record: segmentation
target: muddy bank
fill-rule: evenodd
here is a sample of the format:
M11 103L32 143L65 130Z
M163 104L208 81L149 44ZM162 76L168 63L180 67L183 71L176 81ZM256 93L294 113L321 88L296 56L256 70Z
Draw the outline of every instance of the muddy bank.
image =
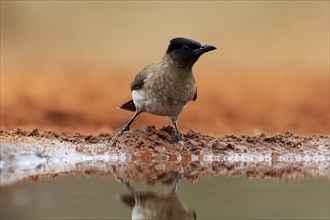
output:
M181 141L172 145L170 141L174 131L171 127L164 127L158 130L153 127L148 127L123 135L104 133L97 135L85 135L77 133L72 135L50 131L40 131L36 129L28 132L20 129L0 132L1 148L1 184L9 184L27 179L37 179L43 176L57 177L64 174L81 174L107 176L134 181L145 181L149 183L161 182L166 184L174 172L179 172L188 181L195 182L207 177L223 175L228 176L244 176L254 178L268 178L286 180L291 180L309 177L328 177L329 171L329 137L316 135L307 137L298 136L289 132L283 134L265 135L267 134L215 137L210 136L193 131L185 132Z
M62 132L46 131L40 131L36 129L29 131L18 129L10 131L0 131L0 137L2 141L10 141L25 142L41 140L58 141L71 143L76 145L75 151L86 154L104 154L108 151L124 152L133 156L131 157L142 156L141 160L148 160L147 153L151 156L168 156L168 157L181 155L184 160L184 154L191 155L199 155L207 153L217 156L227 156L233 153L239 153L256 157L259 155L264 157L271 156L273 160L283 160L291 155L308 155L312 160L329 156L329 137L320 135L306 136L299 136L289 132L283 134L265 135L267 134L253 135L243 135L237 136L233 135L229 135L221 137L214 137L190 130L182 135L182 140L175 144L169 143L174 133L173 127L168 126L164 127L159 130L152 126L148 126L140 130L135 130L124 135L104 133L97 135L75 133L70 135ZM98 144L103 146L96 148L89 148L90 144Z

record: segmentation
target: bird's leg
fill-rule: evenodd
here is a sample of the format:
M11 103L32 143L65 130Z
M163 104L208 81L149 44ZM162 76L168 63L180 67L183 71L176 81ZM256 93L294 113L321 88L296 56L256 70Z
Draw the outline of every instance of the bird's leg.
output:
M175 179L175 183L173 185L171 192L172 194L176 194L177 193L177 189L179 181L180 181L182 176L181 175L180 173L176 172L174 173Z
M123 133L128 131L130 130L130 126L135 119L135 118L142 112L137 110L134 115L125 126L121 131L120 135L121 134L123 134Z
M175 129L175 133L171 142L174 143L178 142L181 138L181 135L178 128L177 121L177 116L175 117L171 117L171 119Z
M131 193L135 200L137 200L137 194L133 188L131 186L129 182L130 181L124 181L123 179L122 183L129 192Z

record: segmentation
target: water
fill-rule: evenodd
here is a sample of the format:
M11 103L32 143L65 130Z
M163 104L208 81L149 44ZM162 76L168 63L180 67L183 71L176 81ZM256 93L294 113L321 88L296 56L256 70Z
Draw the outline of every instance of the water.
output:
M273 180L249 179L245 177L225 177L219 176L204 179L192 184L182 179L178 185L178 199L191 211L195 211L198 219L329 219L329 179L310 179L298 180L290 183ZM29 181L22 183L1 187L1 219L127 219L131 219L132 209L120 200L120 195L128 194L128 190L118 181L113 178L94 176L90 177L67 175L57 179L43 178L36 183ZM156 184L152 185L130 182L137 192L154 191L161 195L169 195L171 191L171 185Z
M42 143L30 141L29 143L9 142L1 142L0 156L1 204L1 219L129 219L153 214L153 219L161 219L161 216L168 216L164 219L201 219L329 219L329 153L322 144L324 151L318 150L315 157L289 157L284 161L272 156L257 159L248 157L243 153L238 154L232 159L209 154L185 156L181 155L175 158L141 153L138 157L127 153L124 147L121 152L108 151L98 145L90 145L87 152L76 151L76 145L63 142L46 142L42 139ZM92 150L102 150L102 152Z

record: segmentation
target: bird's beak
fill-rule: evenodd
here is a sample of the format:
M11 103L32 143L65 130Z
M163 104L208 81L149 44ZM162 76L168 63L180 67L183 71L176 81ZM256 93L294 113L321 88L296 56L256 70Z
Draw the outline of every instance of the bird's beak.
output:
M203 54L204 53L217 49L217 48L211 45L202 45L201 47L195 50L194 51L195 55L199 56Z

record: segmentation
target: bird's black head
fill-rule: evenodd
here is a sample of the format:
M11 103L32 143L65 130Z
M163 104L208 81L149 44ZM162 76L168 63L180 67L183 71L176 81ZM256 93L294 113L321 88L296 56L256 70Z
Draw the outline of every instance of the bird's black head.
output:
M192 66L198 59L203 53L216 49L217 48L211 45L202 45L198 42L190 39L184 38L175 38L170 41L170 44L167 49L166 54L169 54L173 61L183 66Z

